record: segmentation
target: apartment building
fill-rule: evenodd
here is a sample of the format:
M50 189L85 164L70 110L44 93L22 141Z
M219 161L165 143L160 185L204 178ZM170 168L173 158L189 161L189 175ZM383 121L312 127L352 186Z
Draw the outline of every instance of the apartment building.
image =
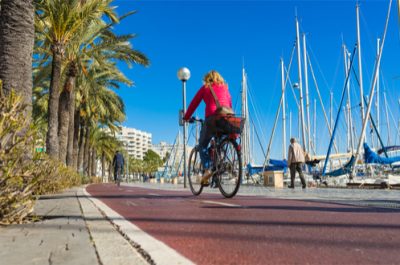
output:
M125 149L131 157L138 159L143 159L146 152L151 148L152 144L152 134L132 128L124 127L122 126L120 132L116 133L116 138L123 143Z

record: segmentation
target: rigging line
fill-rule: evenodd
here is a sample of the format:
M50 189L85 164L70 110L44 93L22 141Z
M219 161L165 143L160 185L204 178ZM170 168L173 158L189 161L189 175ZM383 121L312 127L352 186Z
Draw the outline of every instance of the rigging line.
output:
M176 136L172 147L170 150L171 150L171 154L169 156L168 160L166 162L163 173L162 172L162 176L163 178L165 174L168 169L170 158L175 146L177 139L177 138Z
M177 173L179 173L179 170L183 161L184 155L183 151L182 150L182 155L178 166ZM188 136L189 136L187 140L186 141L186 145L187 145L190 139L190 137L192 134L194 126L192 126Z
M317 68L319 72L322 77L323 81L324 82L326 87L328 88L330 87L326 78L323 72L318 60L315 58L317 58L313 51L312 46L308 45L307 46L308 48L311 53L311 55L316 63L317 67ZM334 80L336 79L339 65L341 60L341 54L338 58Z
M300 109L300 105L297 98L296 93L294 91L293 85L290 78L289 77L289 82L292 94L294 99L297 106L297 109ZM285 73L288 77L289 73L288 69L287 71L285 66L285 68Z
M300 106L293 88L292 82L291 82L289 74L293 60L294 54L296 47L296 41L294 43L292 50L290 59L289 64L287 70L285 66L285 70L286 78L285 83L284 85L286 89L287 83L288 79L289 81L289 82L293 96L295 100L297 107L297 109L300 109Z
M263 171L268 161L269 164L269 159L272 142L275 132L276 127L279 117L280 114L284 96L284 93L282 93L280 99L280 101L278 109L275 116L275 119L272 132L270 138L268 146L267 151L263 165ZM286 88L287 82L289 78L289 74L287 73L283 88ZM293 57L293 56L292 57L290 61L289 67L290 69ZM293 46L296 47L296 46L297 45ZM293 52L292 55L294 54Z
M363 32L365 32L367 36L367 44L369 44L369 50L374 51L376 51L376 46L375 42L372 42L372 40L376 40L376 37L373 37L368 22L363 13L363 9L359 9L360 13L360 16L362 24L365 26ZM372 57L376 58L376 52L374 53L366 53L369 55L373 54L374 56Z
M261 140L259 136L258 131L256 129L256 125L255 127L254 121L251 117L250 120L254 127L254 132L255 130L256 136L257 138L262 152L265 157L265 151L261 142Z
M343 88L342 95L340 103L340 107L339 107L337 116L336 117L335 125L333 130L332 135L328 149L327 155L325 161L323 169L322 176L325 176L326 169L328 162L331 150L332 145L337 127L337 124L340 117L341 109L346 93L347 88L346 90L347 85L350 75L350 70L353 64L354 57L356 49L357 49L357 45L354 46L353 52L351 57L349 70L347 71L345 83Z
M395 129L396 129L397 135L395 138L397 138L398 135L400 135L400 132L398 126L396 125L397 123L395 120L394 116L390 107L389 109L388 107L389 113L393 121Z
M395 140L397 140L397 136L400 134L397 124L396 126L397 122L395 120L393 113L391 109L392 108L388 108L389 112L390 115L394 124L394 126L396 130L397 134L395 138ZM384 75L383 76L383 72L381 72L381 79L385 93L387 92L387 81ZM389 97L389 100L392 106L393 106L393 102L391 97Z
M261 123L259 116L259 113L254 109L253 100L252 91L251 93L249 89L248 91L250 92L249 95L250 99L250 103L253 108L254 112L254 115L258 124L258 126L261 131L261 132L263 139L267 138L265 137L263 128L264 128Z
M240 93L237 93L236 99L235 102L234 107L235 113L238 105Z
M323 112L326 124L327 124L328 130L331 138L332 136L332 130L330 126L326 111L323 103L322 98L320 93L318 84L316 80L313 68L311 62L311 60L308 53L307 52L307 57L311 72L312 76L318 96ZM336 153L338 153L338 149L335 140L334 142L334 146Z
M263 133L263 128L267 127L262 125L260 117L261 115L259 109L260 109L257 105L256 107L257 102L254 99L251 83L250 85L249 82L248 83L247 89L250 101L251 106L254 111L254 115L256 116L256 119L258 123L259 128ZM246 80L248 81L248 79Z
M397 9L398 7L397 12L398 10L397 14L398 12L398 16L399 30L399 41L400 39L400 0L397 0Z
M254 115L258 124L259 129L261 130L262 136L264 139L265 137L263 128L265 128L267 127L262 125L260 117L261 116L258 106L255 106L256 102L257 103L254 99L251 83L250 85L249 82L248 83L247 89L250 101L251 106L254 111ZM246 80L248 81L248 79Z

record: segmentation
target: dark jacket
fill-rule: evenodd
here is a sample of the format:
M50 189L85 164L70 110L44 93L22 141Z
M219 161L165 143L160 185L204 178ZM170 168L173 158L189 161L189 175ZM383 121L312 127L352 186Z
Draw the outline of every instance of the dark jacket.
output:
M113 159L113 165L114 167L118 167L122 168L124 165L124 158L122 154L120 153L116 153Z

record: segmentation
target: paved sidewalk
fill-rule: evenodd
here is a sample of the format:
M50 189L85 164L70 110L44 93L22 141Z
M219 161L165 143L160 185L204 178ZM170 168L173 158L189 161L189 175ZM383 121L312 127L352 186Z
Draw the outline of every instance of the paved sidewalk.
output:
M112 223L107 220L92 202L83 193L83 188L76 188L57 195L42 196L38 201L35 208L35 214L42 219L34 223L18 225L0 226L0 264L15 264L22 265L26 264L75 265L83 264L87 265L96 264L104 265L133 264L150 264L147 260L139 253L140 247L134 245L121 234Z

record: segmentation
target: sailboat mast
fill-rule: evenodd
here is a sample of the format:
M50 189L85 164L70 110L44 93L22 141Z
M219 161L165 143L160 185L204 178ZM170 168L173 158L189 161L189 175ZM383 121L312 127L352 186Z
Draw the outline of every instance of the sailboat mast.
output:
M310 153L311 147L310 149L311 136L310 117L310 112L309 107L310 109L309 96L308 76L307 58L306 43L306 38L304 32L303 34L303 53L304 73L304 81L305 85L306 101L306 105L307 125L307 138L308 140L307 145L307 149Z
M289 134L291 138L292 136L292 113L290 110L289 115Z
M386 116L387 130L388 136L387 145L390 145L391 143L391 139L390 124L388 110L386 94L386 92L384 92L384 100Z
M380 69L378 69L376 91L376 101L375 103L377 120L377 129L379 133L380 131L380 105L379 107L380 101L379 103L380 99ZM379 52L380 42L380 38L378 38L377 41L377 56Z
M346 76L350 73L349 69L350 65L350 54L348 50L347 49L346 45L343 45L344 61L344 66L346 78L348 78L349 78L349 81L347 83L347 97L348 95L346 107L347 109L347 121L348 127L347 134L348 146L348 150L353 150L354 146L352 134L352 122L351 103L350 86L350 76L348 77Z
M246 158L247 150L247 143L246 138L247 140L246 133L247 133L246 126L247 118L245 104L245 93L246 95L245 88L245 70L243 66L242 68L242 96L241 100L242 110L242 116L244 120L245 118L245 125L243 129L242 136L243 141L242 145L243 157L243 164L246 165L247 161L247 156Z
M377 76L379 68L380 70L380 65L383 48L386 36L388 25L391 7L392 5L392 0L390 0L388 9L388 13L386 19L385 27L382 40L382 45L380 45L379 52L376 61L374 75L373 79L372 84L369 101L367 106L366 117L368 117L370 113L372 105L372 102L376 85L377 81ZM362 128L361 135L357 148L356 154L355 155L356 163L361 150L361 146L363 141L363 136L365 133L366 128L367 124L367 119L364 119ZM354 167L353 165L351 177L355 175L355 165Z
M282 151L283 155L283 159L286 159L286 115L285 92L285 82L284 65L283 58L281 58L281 76L282 96L282 106L283 104L282 113L282 131L283 147L282 145L283 150Z
M360 104L361 108L361 112L362 122L363 124L365 117L364 109L363 83L362 66L361 47L360 28L359 8L359 4L357 1L356 7L356 11L357 29L357 45L358 45L357 49L358 57L358 64L360 88L360 98L361 102ZM362 137L362 142L363 140L366 134L364 134L360 137Z
M300 93L300 113L301 133L303 148L308 151L306 148L306 137L305 133L304 114L304 107L302 85L302 70L301 65L302 61L301 60L301 56L299 30L299 25L298 20L296 15L296 41L297 49L298 69L298 73L299 77L298 81Z
M245 123L242 135L243 142L242 146L243 150L243 157L244 165L246 165L251 162L250 161L250 136L249 117L248 108L247 87L247 78L246 73L244 68L243 66L242 73L242 115L245 120Z
M314 145L314 151L315 149L314 155L318 154L317 153L317 147L316 132L317 122L316 115L317 117L316 112L317 114L316 109L317 101L314 97L314 129L313 133Z
M352 131L353 129L353 124L352 115L351 104L350 87L350 80L349 81L348 85L349 87L348 92L349 110L349 120L350 132L349 130L350 137L351 149L351 153L355 152L354 151L354 140ZM347 68L349 71L350 65L350 52L347 52ZM349 76L349 80L350 78Z
M347 150L350 150L350 136L351 132L350 121L350 107L349 102L350 98L349 91L349 82L347 82L346 91L347 89L347 94L346 111L346 115L347 133ZM343 50L344 66L345 78L350 78L346 75L350 74L348 73L347 58L347 49L345 44L342 45Z

